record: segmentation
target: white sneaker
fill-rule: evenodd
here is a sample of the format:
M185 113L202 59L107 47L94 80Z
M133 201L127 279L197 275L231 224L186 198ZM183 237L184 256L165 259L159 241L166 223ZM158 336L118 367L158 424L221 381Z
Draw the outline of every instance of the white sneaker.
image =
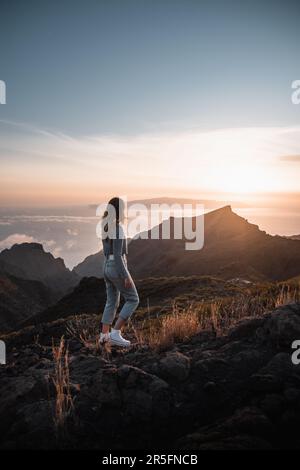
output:
M110 341L110 333L102 333L101 331L99 341L100 344L103 344Z
M120 330L115 330L117 329L112 328L110 335L110 343L116 345L123 347L130 347L131 343L130 341L123 338L121 334Z

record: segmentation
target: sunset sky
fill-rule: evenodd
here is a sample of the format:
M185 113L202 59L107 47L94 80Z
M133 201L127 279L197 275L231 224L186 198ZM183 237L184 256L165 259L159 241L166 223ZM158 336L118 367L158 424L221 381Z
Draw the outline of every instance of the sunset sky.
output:
M242 198L255 193L298 192L300 175L300 105L291 104L292 81L300 78L299 53L300 31L299 24L300 2L260 2L206 1L114 1L62 1L58 3L29 1L23 2L1 2L0 79L7 83L7 105L0 105L0 206L88 204L100 201L114 194L127 194L129 198L165 195L184 197L236 193Z

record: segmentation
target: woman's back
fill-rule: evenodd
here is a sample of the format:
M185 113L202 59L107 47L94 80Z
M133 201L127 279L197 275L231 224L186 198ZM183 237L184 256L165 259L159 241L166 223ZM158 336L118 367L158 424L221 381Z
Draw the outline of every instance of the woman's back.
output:
M105 257L108 257L110 255L121 255L127 254L127 241L124 230L121 224L117 223L114 231L106 232L103 229L102 236L103 252Z

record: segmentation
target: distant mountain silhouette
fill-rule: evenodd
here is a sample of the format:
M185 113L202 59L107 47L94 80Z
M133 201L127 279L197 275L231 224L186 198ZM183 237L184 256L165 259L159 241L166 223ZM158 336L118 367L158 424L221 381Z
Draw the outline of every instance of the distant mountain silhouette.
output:
M4 275L9 274L18 277L22 278L26 278L26 274L24 270L17 266L6 261L2 259L0 259L0 275ZM1 257L1 252L0 255Z
M73 268L73 272L82 278L85 277L91 277L95 276L101 278L99 277L103 277L103 264L104 260L102 251L99 252L91 255L90 255L83 260L83 261Z
M0 330L1 332L14 330L29 317L36 314L57 301L58 299L56 294L39 281L22 279L8 274L0 273Z
M296 240L300 240L300 234L296 235L292 235L287 237L288 238Z
M3 250L0 254L0 272L16 276L23 279L40 281L57 293L63 295L77 284L79 280L77 274L67 269L62 258L56 258L50 253L45 252L43 246L38 243L23 243L14 245L9 249Z
M177 204L181 205L186 204L191 204L194 206L197 204L203 204L206 209L216 209L221 207L227 204L231 204L230 200L226 202L225 201L209 199L182 198L178 197L155 197L157 198L139 199L128 201L128 208L133 204L145 204L148 208L152 204L170 204L168 205ZM249 205L242 201L231 202L237 207L249 207Z
M105 285L103 280L95 277L89 277L81 280L79 284L75 287L73 291L69 293L62 298L54 305L49 307L45 306L45 310L35 315L34 314L24 322L23 326L44 322L49 322L61 318L65 318L72 315L84 313L99 314L104 307L106 300L106 294Z
M256 225L252 224L232 211L231 206L225 206L204 215L204 232L205 236L203 249L196 251L185 251L185 239L181 240L173 239L168 240L140 239L133 239L130 244L128 261L131 271L135 277L140 278L152 276L167 276L214 275L228 279L239 277L254 280L282 280L296 276L300 274L300 240L289 239L285 237L268 235ZM100 252L88 257L73 270L81 276L102 276L103 254ZM175 220L171 218L171 226ZM195 227L195 217L192 223ZM160 233L163 227L160 223Z
M129 261L130 268L134 276L138 277L157 276L164 276L171 272L174 275L216 275L226 279L237 277L255 280L284 280L300 274L300 241L287 239L279 236L271 236L260 230L258 226L250 223L233 212L229 205L204 215L204 248L197 251L185 251L185 240L170 240L138 239L131 241ZM195 228L195 217L193 223Z

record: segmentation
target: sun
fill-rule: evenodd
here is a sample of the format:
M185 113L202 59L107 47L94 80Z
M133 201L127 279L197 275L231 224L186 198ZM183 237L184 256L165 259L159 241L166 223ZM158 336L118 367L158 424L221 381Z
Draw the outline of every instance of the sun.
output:
M264 190L268 184L267 172L262 168L257 166L243 165L238 166L236 165L233 167L226 167L222 168L220 174L218 171L215 177L219 189L220 189L226 192L249 193Z

